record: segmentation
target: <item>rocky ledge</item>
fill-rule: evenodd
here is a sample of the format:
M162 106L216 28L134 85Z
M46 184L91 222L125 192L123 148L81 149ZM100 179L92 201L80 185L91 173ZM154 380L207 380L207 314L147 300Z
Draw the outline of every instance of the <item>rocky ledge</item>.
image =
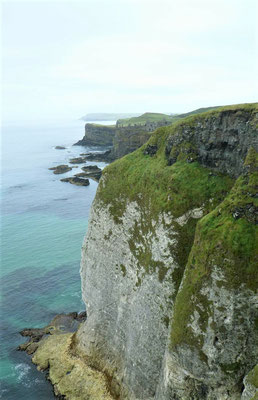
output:
M103 152L93 152L83 153L80 155L84 155L86 160L91 161L102 162L106 162L108 163L113 161L114 160L112 156L111 150L107 150Z
M82 177L76 176L72 176L74 177L69 177L61 179L61 182L68 182L72 184L74 184L78 186L89 186L90 182L89 183L89 179Z
M81 167L84 172L79 173L75 175L77 177L90 178L98 182L101 177L102 173L102 170L96 165L92 166Z
M72 170L73 167L68 166L70 165L65 165L61 164L63 165L59 165L55 167L48 168L49 170L53 170L53 173L56 174L62 174Z
M71 159L68 161L72 164L81 164L86 162L86 157L76 157Z
M45 328L37 329L25 329L20 332L22 336L29 337L29 341L19 346L18 350L25 351L32 356L32 361L40 371L47 371L47 376L53 385L55 395L60 399L83 400L87 399L110 400L115 400L110 393L108 380L103 373L88 365L83 358L76 350L76 338L75 333L80 325L86 318L85 312L79 314L75 313L57 315Z

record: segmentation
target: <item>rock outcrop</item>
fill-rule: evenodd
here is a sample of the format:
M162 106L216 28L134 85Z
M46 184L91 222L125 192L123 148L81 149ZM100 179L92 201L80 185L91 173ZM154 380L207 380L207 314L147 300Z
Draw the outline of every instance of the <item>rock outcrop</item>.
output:
M87 310L88 318L76 334L77 350L92 365L109 377L112 394L120 399L141 400L216 400L249 400L257 395L255 368L258 359L257 302L257 261L255 254L257 227L257 161L258 105L253 104L228 107L188 118L167 127L159 128L142 148L111 164L104 170L92 208L88 231L83 245L81 267L82 291Z
M85 126L85 134L83 138L84 139L79 140L75 145L89 146L112 146L113 144L113 139L115 134L116 128L115 126L112 126L96 124L87 123Z
M111 148L110 152L106 154L105 161L111 162L128 154L134 151L147 142L151 134L157 127L167 125L170 123L164 120L165 121L152 122L148 122L144 124L129 126L121 126L117 123L116 126L107 126L87 123L85 126L85 134L82 140L80 140L74 145L91 146L110 146Z
M258 210L257 198L258 176L258 103L228 107L186 118L170 126L157 129L143 147L109 165L103 171L91 212L88 230L82 249L81 273L83 298L87 308L87 319L77 331L54 335L25 347L33 354L33 361L42 369L49 368L49 375L57 394L67 399L166 400L256 400L258 396L258 309L257 232Z
M84 175L82 178L82 175L78 176L79 174L74 175L76 176L64 178L59 181L64 182L68 182L75 185L80 186L89 186L90 184L89 179L84 177Z
M52 170L53 170L53 173L56 174L62 174L68 172L72 170L72 167L68 166L70 165L63 164L61 165L60 165L53 167L47 169Z
M36 364L41 371L48 371L48 376L53 385L55 395L59 399L86 400L87 399L110 400L114 400L110 393L108 380L103 373L87 365L83 359L78 355L74 349L76 344L74 334L79 325L86 317L86 313L81 313L78 315L75 311L74 313L57 315L46 328L36 329L26 329L19 333L23 336L30 337L29 341L19 346L18 350L26 351L30 355L32 355L32 362Z
M110 161L120 158L127 154L131 153L140 147L147 142L150 137L150 131L146 130L146 126L135 126L133 127L125 127L117 128L113 140L113 146L110 153L109 157ZM153 128L152 132L156 129Z

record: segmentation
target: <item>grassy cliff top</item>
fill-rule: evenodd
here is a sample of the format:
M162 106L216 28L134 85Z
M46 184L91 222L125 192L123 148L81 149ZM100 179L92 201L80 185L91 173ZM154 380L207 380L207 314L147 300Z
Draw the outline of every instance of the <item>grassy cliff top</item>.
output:
M143 125L147 123L155 122L164 121L172 122L175 117L166 114L146 112L142 115L138 117L135 117L127 119L120 119L117 121L117 125L120 126L139 125Z
M197 350L203 362L207 362L207 355L203 351L203 337L206 335L208 320L212 320L214 331L221 328L215 318L208 298L201 290L211 284L213 271L217 268L223 277L217 284L232 293L240 289L253 293L257 288L257 261L256 257L257 239L257 225L255 225L255 214L258 208L257 197L257 173L258 167L257 152L250 146L245 161L244 173L236 179L200 164L194 156L196 150L191 142L184 142L174 163L169 165L166 153L168 139L171 135L183 133L196 133L195 128L202 125L203 120L217 119L218 124L214 124L214 131L224 128L223 116L232 115L238 117L242 128L239 135L245 135L250 128L255 134L257 127L258 103L221 107L198 114L188 116L168 126L157 129L146 144L134 152L116 161L105 168L96 195L95 208L107 207L115 223L122 224L125 210L130 202L134 202L139 209L141 216L135 223L127 239L131 250L136 260L135 271L144 269L146 275L158 271L161 282L171 266L153 261L151 243L147 240L155 234L155 224L166 213L174 218L165 226L178 239L172 250L178 267L173 274L173 281L176 289L171 296L175 299L170 346L174 352L178 346L186 345ZM204 215L198 221L190 217L185 225L181 226L177 221L179 217L184 216L194 209L201 209ZM190 324L192 315L198 310L200 334L194 335ZM236 364L228 365L221 364L222 370L229 374L228 369L235 368L234 373L242 368L241 362ZM207 132L207 146L209 141L209 131L203 132L204 144ZM188 160L189 151L193 153L192 160ZM123 266L123 273L126 274L126 266ZM155 151L148 154L148 148ZM141 244L140 251L135 244ZM142 284L140 279L136 286Z
M202 116L204 117L208 116L212 113L218 113L222 111L229 110L250 110L258 107L258 103L246 103L244 104L240 104L224 106L219 106L200 108L187 113L180 114L176 115L169 115L161 113L153 113L147 112L140 116L131 118L121 119L117 120L117 125L121 127L123 126L136 125L143 125L147 123L164 121L169 122L172 124L178 121L180 122L185 121L185 118Z
M203 203L205 197L216 199L217 197L216 192L225 194L232 185L232 180L228 177L222 177L221 174L217 173L210 176L210 170L200 165L197 161L190 164L186 162L183 154L174 165L170 166L166 157L165 150L168 137L184 128L193 127L202 119L217 117L222 113L226 111L231 112L243 112L258 113L258 103L244 104L222 107L199 114L196 114L177 121L173 124L166 127L158 128L151 136L148 142L142 147L136 151L114 162L103 170L103 176L108 178L107 184L102 188L103 184L100 182L97 198L100 197L103 202L110 205L110 210L112 210L117 217L121 217L128 201L138 201L141 206L144 202L152 205L152 208L162 211L171 211L175 216L179 216L191 208L200 207ZM157 151L154 157L144 154L144 149L149 145L157 146ZM173 203L168 199L173 196Z
M94 123L86 123L87 126L96 127L102 129L100 128L107 129L114 129L115 127L115 125L106 125Z

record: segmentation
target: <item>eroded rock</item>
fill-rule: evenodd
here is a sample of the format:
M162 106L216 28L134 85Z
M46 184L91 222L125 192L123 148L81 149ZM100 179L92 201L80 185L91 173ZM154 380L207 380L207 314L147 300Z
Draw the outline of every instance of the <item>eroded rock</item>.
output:
M72 170L72 167L71 167L67 165L57 165L59 166L49 168L49 170L53 170L53 173L56 174L62 174Z
M90 182L89 183L89 179L76 176L72 176L74 177L70 177L61 179L62 182L68 182L72 184L74 184L78 186L89 186Z

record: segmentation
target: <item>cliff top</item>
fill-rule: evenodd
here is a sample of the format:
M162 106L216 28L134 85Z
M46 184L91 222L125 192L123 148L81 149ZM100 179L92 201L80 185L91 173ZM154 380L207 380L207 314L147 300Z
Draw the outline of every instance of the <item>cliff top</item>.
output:
M144 125L147 123L155 122L164 121L164 120L172 123L172 122L175 117L173 116L161 113L155 113L147 112L139 116L127 119L120 119L116 122L118 127L123 127L131 125Z

